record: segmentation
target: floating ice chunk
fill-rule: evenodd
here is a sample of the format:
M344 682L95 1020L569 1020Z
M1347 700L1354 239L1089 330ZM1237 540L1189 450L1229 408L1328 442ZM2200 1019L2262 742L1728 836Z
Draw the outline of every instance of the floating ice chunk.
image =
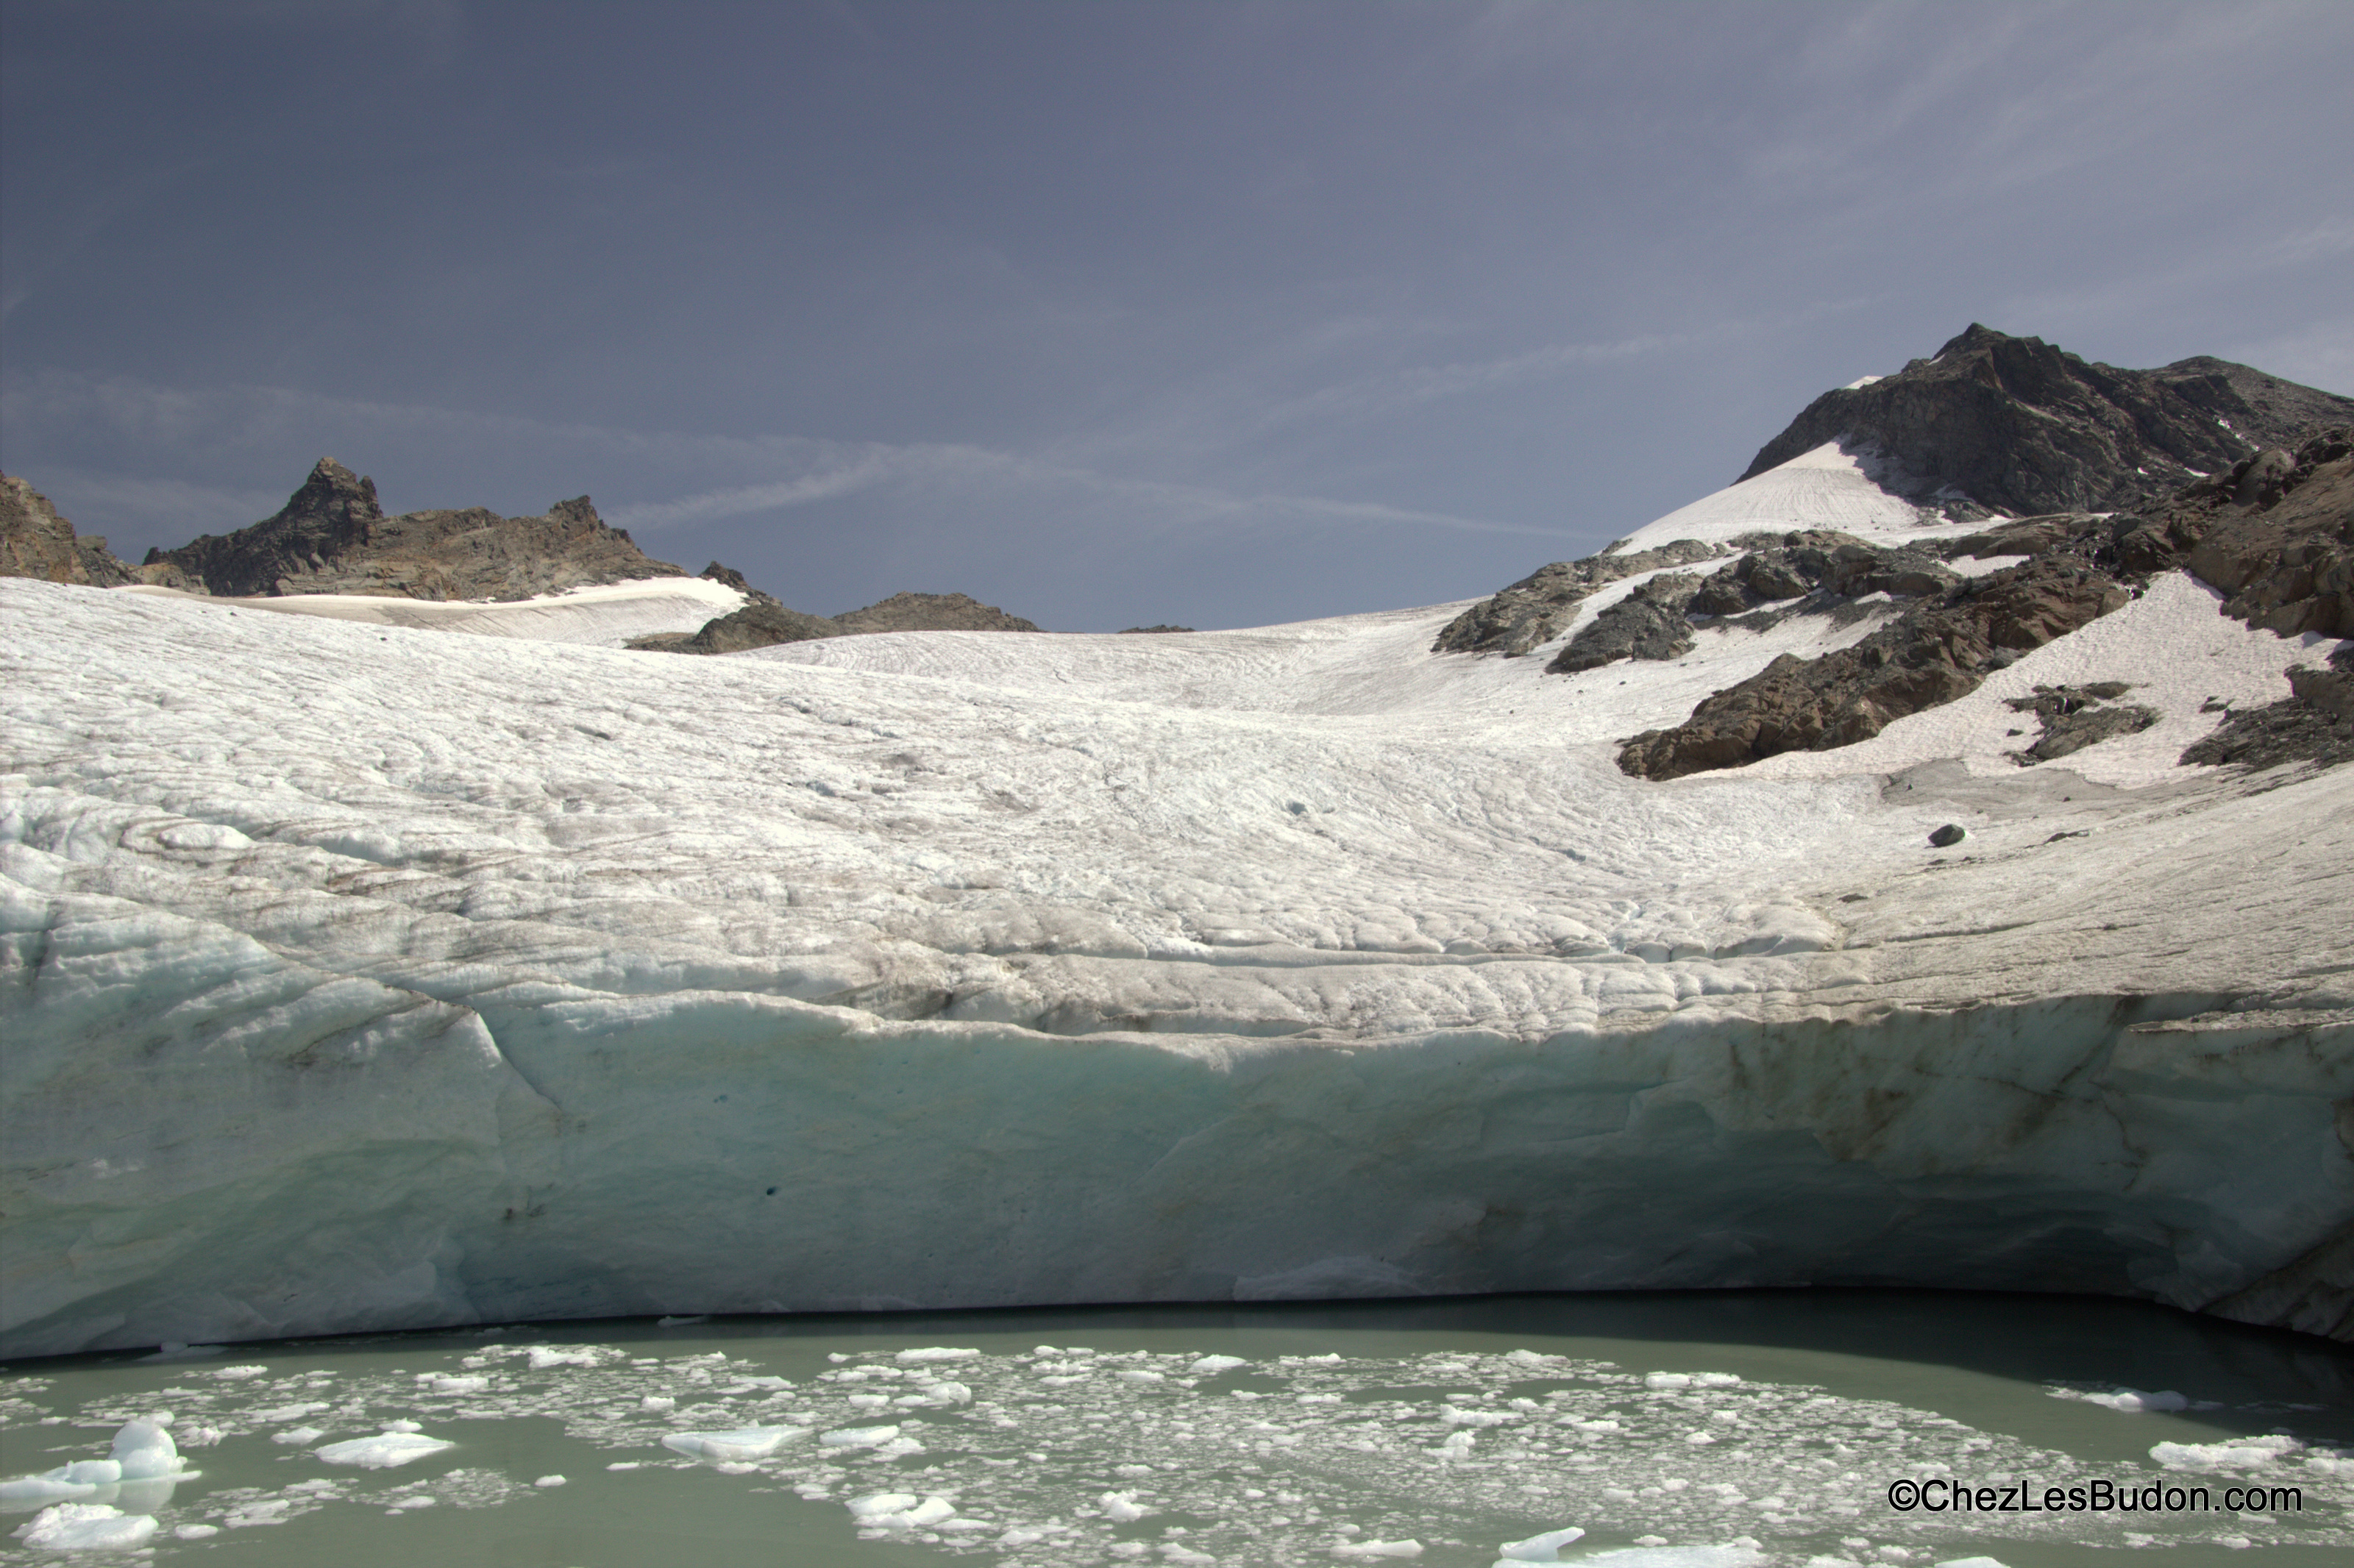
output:
M1991 1556L1977 1555L1966 1558L1948 1560L1936 1563L1934 1568L2006 1568L2005 1564Z
M642 1412L662 1413L670 1411L675 1408L677 1402L674 1397L660 1395L646 1395L640 1400L640 1407Z
M2121 1387L2110 1393L2090 1393L2068 1389L2052 1389L2045 1391L2052 1397L2087 1403L2124 1413L2176 1412L2188 1409L2190 1402L2182 1393L2173 1391L2147 1392Z
M249 1419L262 1423L275 1423L298 1420L302 1418L332 1408L326 1403L298 1403L291 1404L260 1409L250 1413Z
M1180 1543L1169 1542L1160 1546L1159 1551L1165 1560L1172 1563L1189 1564L1211 1564L1217 1560L1212 1555L1195 1551Z
M879 1447L899 1436L900 1428L896 1425L879 1425L875 1426L841 1428L821 1434L819 1440L824 1446L846 1447Z
M1613 1550L1576 1559L1581 1568L1595 1564L1604 1568L1760 1568L1767 1560L1759 1549L1737 1545L1699 1546L1676 1546L1659 1544Z
M538 1477L532 1484L536 1488L545 1489L562 1487L567 1484L567 1478L559 1473Z
M248 1381L266 1375L268 1370L265 1365L247 1364L226 1367L215 1370L210 1375L219 1381Z
M174 1535L181 1540L197 1540L208 1538L220 1532L220 1527L203 1523L191 1523L175 1526Z
M33 1520L14 1533L27 1545L40 1550L58 1552L100 1551L130 1551L143 1545L158 1528L157 1520L145 1514L129 1515L111 1506L101 1504L61 1503L42 1510Z
M325 1435L323 1429L306 1425L281 1431L272 1435L270 1440L278 1445L301 1446L313 1443Z
M387 1431L378 1436L327 1445L315 1450L315 1457L325 1462L375 1469L394 1467L438 1454L455 1446L454 1442L427 1436L415 1432Z
M945 1380L923 1385L919 1390L922 1402L930 1405L941 1406L971 1404L974 1396L971 1388L963 1383Z
M387 1510L387 1513L420 1510L437 1506L438 1499L429 1496L414 1495L402 1498L391 1503Z
M2232 1439L2211 1445L2160 1443L2150 1448L2151 1458L2170 1470L2218 1470L2249 1468L2264 1465L2302 1446L2295 1437L2278 1435Z
M1115 1373L1119 1379L1135 1383L1154 1383L1166 1382L1166 1374L1157 1371L1140 1369L1125 1369Z
M594 1367L601 1357L598 1347L562 1347L535 1345L527 1348L528 1364L531 1370L539 1371L563 1366Z
M896 1353L894 1359L898 1364L907 1365L933 1362L961 1361L978 1358L981 1353L979 1350L970 1348L928 1347L905 1350Z
M1582 1539L1586 1532L1581 1528L1571 1527L1540 1534L1520 1541L1506 1543L1499 1549L1500 1560L1511 1563L1559 1563L1559 1549Z
M382 1430L387 1433L401 1434L413 1434L421 1430L419 1424L414 1421L403 1419L386 1422L382 1424Z
M1344 1558L1408 1558L1421 1555L1424 1549L1418 1541L1408 1539L1395 1542L1369 1541L1363 1542L1346 1542L1334 1545L1331 1550L1334 1555Z
M1646 1387L1656 1390L1686 1388L1691 1385L1693 1380L1690 1374L1657 1372L1645 1374L1644 1383Z
M1244 1358L1217 1354L1202 1356L1193 1361L1186 1370L1190 1373L1197 1375L1210 1375L1250 1363Z
M491 1385L488 1375L422 1373L416 1380L432 1393L445 1394L467 1393L483 1392Z
M111 1484L120 1478L120 1468L111 1461L80 1461L35 1476L24 1477L0 1482L0 1503L23 1504L61 1501L89 1497L101 1485Z
M1098 1502L1105 1515L1115 1522L1124 1523L1132 1522L1153 1511L1138 1504L1130 1494L1114 1491L1101 1493Z
M954 1516L954 1505L936 1496L919 1499L912 1493L883 1493L852 1500L846 1504L860 1528L895 1531L918 1529L940 1524Z
M769 1425L718 1432L670 1433L661 1439L663 1446L690 1457L714 1461L740 1462L770 1457L789 1441L806 1435L813 1429L806 1425Z
M1440 1413L1440 1420L1447 1425L1477 1428L1487 1428L1505 1425L1515 1418L1511 1414L1480 1410L1450 1405Z
M1428 1451L1442 1459L1457 1460L1468 1457L1475 1444L1473 1433L1469 1430L1458 1429L1453 1432L1439 1446Z

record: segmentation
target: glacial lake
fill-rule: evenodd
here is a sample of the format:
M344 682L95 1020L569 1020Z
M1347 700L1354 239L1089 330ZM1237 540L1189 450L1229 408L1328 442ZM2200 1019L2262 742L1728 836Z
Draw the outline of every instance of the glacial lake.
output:
M535 1324L17 1361L0 1369L0 1475L16 1478L106 1457L122 1424L164 1414L190 1473L176 1481L100 1485L70 1506L154 1518L154 1532L125 1551L63 1555L23 1540L44 1504L17 1496L0 1522L0 1561L413 1568L693 1568L1383 1563L1488 1568L1506 1544L1576 1528L1558 1559L1630 1568L1818 1568L1991 1558L2009 1568L2115 1564L2345 1564L2354 1556L2354 1350L2134 1303L2077 1298L1845 1290L1659 1294ZM2005 1511L2005 1498L2103 1483L2161 1509ZM1887 1494L1900 1478L1966 1486L1994 1509L1899 1511ZM2182 1499L2263 1485L2263 1512L2164 1511L2169 1489Z

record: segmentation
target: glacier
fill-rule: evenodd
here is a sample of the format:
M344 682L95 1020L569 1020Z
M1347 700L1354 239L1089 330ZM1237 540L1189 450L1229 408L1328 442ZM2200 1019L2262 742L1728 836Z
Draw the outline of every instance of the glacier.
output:
M1461 604L1176 637L890 632L697 659L612 647L667 608L453 607L461 625L8 579L0 585L7 681L0 704L1 1355L533 1319L1825 1283L2113 1292L2348 1337L2354 1292L2354 769L2240 772L2175 765L2181 747L2338 645L2250 630L2179 572L2133 603L1864 744L1656 785L1617 772L1613 743L1766 666L1864 636L1873 619L1704 630L1686 659L1543 676L1542 662L1424 652ZM1652 526L1721 535L1801 520L1895 537L1923 520L1861 474L1814 453ZM2160 723L2033 768L2009 760L2007 695L2098 678L2129 681ZM1564 638L1643 579L1583 603Z

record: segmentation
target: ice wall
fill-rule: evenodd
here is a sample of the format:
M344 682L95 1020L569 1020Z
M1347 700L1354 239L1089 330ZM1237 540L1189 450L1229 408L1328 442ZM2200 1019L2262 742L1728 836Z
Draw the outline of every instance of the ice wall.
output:
M1840 1282L2123 1292L2343 1336L2351 1298L2354 769L2253 786L2211 774L2126 790L2048 769L1635 786L1489 665L1400 715L1363 712L1372 671L1428 627L1393 617L1298 638L1339 715L1215 711L1192 672L1185 704L1144 702L1152 670L1123 665L1119 697L749 660L684 661L259 616L39 585L3 585L17 641L0 799L0 1024L5 1042L0 1354L562 1316ZM1225 652L1271 662L1257 705L1289 679L1267 633ZM1022 639L1098 662L1129 658L1109 640ZM1930 852L1925 826L1968 821L1964 852ZM1357 635L1368 681L1330 662Z

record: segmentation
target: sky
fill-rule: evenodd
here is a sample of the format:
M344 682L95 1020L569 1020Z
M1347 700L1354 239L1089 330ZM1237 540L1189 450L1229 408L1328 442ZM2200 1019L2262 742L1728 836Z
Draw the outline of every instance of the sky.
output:
M324 454L373 477L387 511L479 504L519 515L585 492L652 555L695 570L716 558L796 609L831 615L906 590L967 593L1058 630L1243 626L1469 599L1605 543L1726 482L1820 391L1927 355L1974 321L2127 367L2211 353L2354 395L2353 5L1669 4L924 0L553 5L424 0L4 0L0 28L0 462L128 558L269 516Z

